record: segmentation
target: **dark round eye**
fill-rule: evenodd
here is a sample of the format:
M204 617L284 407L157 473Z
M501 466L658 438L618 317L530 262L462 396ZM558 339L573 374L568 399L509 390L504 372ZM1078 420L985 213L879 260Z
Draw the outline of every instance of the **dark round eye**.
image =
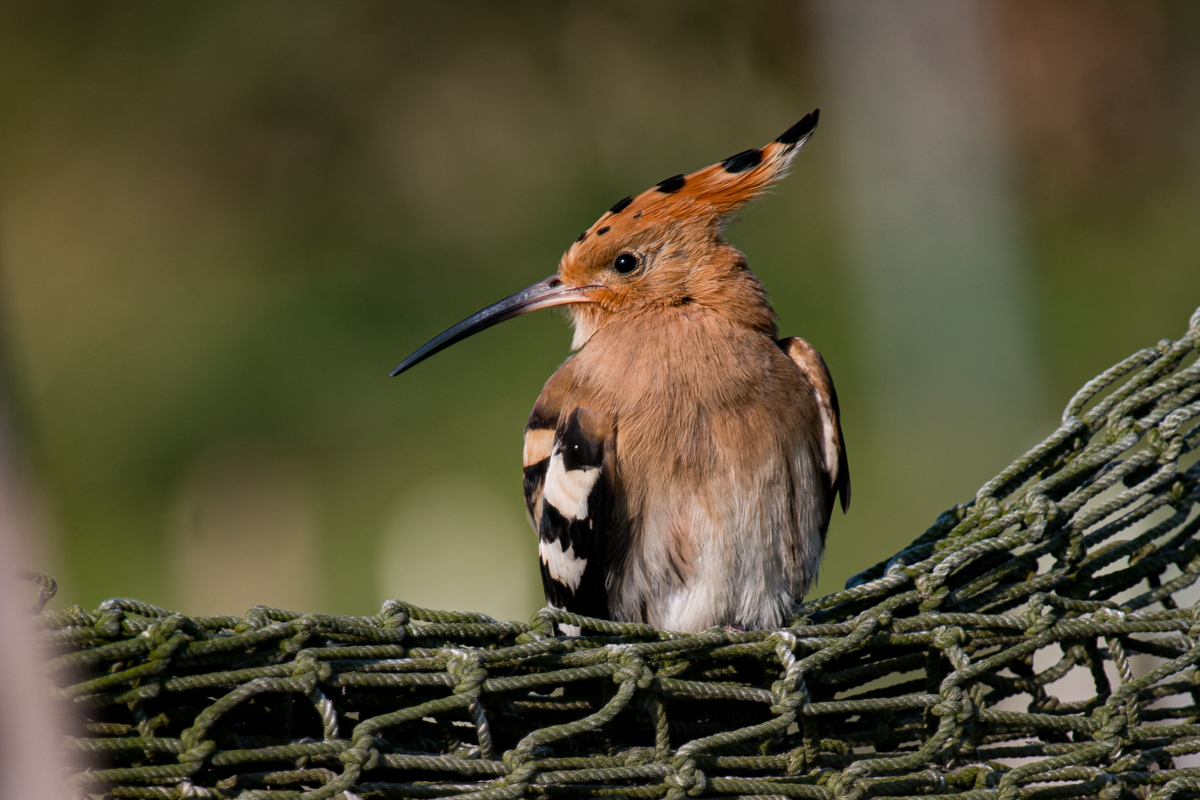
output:
M616 271L622 274L628 274L637 268L639 262L637 256L631 253L621 253L614 261L613 265Z

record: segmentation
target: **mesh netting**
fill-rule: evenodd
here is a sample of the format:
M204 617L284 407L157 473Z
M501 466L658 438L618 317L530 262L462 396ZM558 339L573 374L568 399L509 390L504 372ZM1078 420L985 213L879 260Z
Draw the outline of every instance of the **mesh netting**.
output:
M1067 406L1061 427L891 560L853 578L846 590L804 604L789 629L681 635L543 609L530 624L502 623L478 614L430 611L390 600L376 617L340 617L256 607L243 617L187 617L131 600L110 600L92 614L77 607L39 617L54 657L47 666L58 696L81 720L66 745L76 756L78 793L116 797L370 798L385 797L515 798L613 795L652 798L766 795L826 799L953 794L972 799L1200 795L1200 617L1191 588L1200 572L1200 470L1194 452L1200 443L1200 317L1197 310L1186 337L1138 352L1087 384ZM553 637L554 620L582 626L581 638Z

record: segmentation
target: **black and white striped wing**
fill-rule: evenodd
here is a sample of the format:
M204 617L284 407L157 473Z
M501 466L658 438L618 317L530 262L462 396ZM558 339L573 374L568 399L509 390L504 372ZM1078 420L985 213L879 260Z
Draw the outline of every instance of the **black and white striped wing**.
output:
M839 493L843 512L848 510L851 488L847 456L840 423L840 411L836 392L831 375L821 355L810 343L798 336L781 340L777 343L804 375L813 389L821 427L820 438L823 476L825 480L830 509L835 495Z
M613 437L610 417L580 406L552 417L535 408L525 433L524 466L526 504L532 526L539 536L539 558L547 604L585 616L609 618L605 579L607 555L606 544L612 521L613 499ZM577 636L578 630L563 630Z

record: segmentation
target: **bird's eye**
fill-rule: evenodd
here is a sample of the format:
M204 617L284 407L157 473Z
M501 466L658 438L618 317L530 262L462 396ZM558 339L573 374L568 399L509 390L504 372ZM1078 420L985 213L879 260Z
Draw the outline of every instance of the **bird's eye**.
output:
M631 253L622 253L615 258L613 265L617 273L628 274L637 268L639 262L637 256Z

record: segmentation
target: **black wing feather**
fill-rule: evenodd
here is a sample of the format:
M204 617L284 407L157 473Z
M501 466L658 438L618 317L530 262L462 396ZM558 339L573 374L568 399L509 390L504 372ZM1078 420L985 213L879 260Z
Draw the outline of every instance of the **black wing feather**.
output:
M536 407L526 431L525 495L531 522L539 537L539 557L545 595L549 605L586 616L609 618L609 607L605 579L607 571L607 540L611 525L614 500L611 426L604 416L578 406L558 418L552 440L548 434L547 415Z

